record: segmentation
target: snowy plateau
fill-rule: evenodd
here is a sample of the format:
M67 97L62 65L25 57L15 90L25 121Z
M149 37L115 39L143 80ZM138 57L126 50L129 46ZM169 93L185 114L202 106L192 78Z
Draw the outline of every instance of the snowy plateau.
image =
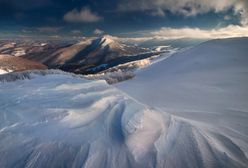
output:
M87 80L81 75L76 75L56 70L39 70L9 73L0 75L0 168L7 168L37 167L41 168L50 167L66 167L105 168L242 168L248 168L248 38L235 38L231 39L212 40L172 55L138 71L135 78L109 86L104 80Z

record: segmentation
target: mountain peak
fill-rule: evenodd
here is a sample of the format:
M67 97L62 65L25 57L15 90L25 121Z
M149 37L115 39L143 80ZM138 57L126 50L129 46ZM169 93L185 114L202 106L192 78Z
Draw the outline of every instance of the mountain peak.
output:
M117 38L109 35L102 35L104 36L100 37L100 43L102 43L102 45L106 46L104 45L108 45L112 43L118 43L115 41L116 39Z

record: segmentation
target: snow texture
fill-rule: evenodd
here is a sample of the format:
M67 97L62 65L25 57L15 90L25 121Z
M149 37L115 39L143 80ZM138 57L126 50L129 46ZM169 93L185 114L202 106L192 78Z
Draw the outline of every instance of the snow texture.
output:
M8 70L0 69L0 75L5 74L11 72L12 72L12 70Z
M242 157L236 155L237 152L243 155L243 162L247 168L248 144L248 65L248 57L247 53L248 43L248 38L235 38L231 39L213 40L182 52L176 54L139 72L134 79L116 84L115 86L139 101L162 112L168 112L173 116L184 120L201 130L200 132L208 138L197 135L195 136L198 148L191 146L191 150L199 150L203 163L207 167L218 167L218 162L224 159L227 163L236 160L232 156ZM203 144L207 142L210 144L209 147L215 146L223 156L211 152L208 147ZM217 139L212 139L207 132L209 132ZM219 160L216 162L212 161L213 158ZM230 157L229 159L224 157ZM211 162L213 165L209 165Z
M244 78L247 74L247 58L244 50L247 43L246 39L235 40L213 41L173 56L151 66L139 74L136 78L118 85L117 86L139 100L134 99L113 86L108 85L105 81L90 81L78 76L53 70L13 73L0 76L0 167L75 167L98 168L150 168L175 167L180 168L217 167L244 168L248 166L247 153L247 106L245 102L247 98L246 82ZM223 46L227 49L232 48L223 53ZM140 91L145 91L147 95L142 95Z

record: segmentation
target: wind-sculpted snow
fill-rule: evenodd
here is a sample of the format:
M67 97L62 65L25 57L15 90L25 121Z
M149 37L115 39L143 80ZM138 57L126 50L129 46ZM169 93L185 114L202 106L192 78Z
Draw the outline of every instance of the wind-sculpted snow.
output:
M180 167L184 168L203 167L245 167L248 163L247 159L241 149L230 139L220 132L218 133L198 128L187 121L156 109L150 108L138 102L112 86L107 85L104 81L90 81L65 73L53 71L36 72L32 73L27 71L29 78L19 78L26 72L18 73L13 73L19 77L15 78L24 80L11 80L13 82L0 82L0 167L8 168L17 167L75 167L98 168L142 168ZM11 75L13 79L13 74L7 74L2 76L6 78Z
M248 44L248 38L235 38L231 39L222 39L209 41L182 52L177 53L166 59L137 73L134 79L117 84L116 86L137 100L151 107L155 107L161 111L167 112L184 120L190 123L201 130L199 135L192 134L195 140L190 143L197 143L201 151L194 151L203 155L202 159L204 164L211 164L210 158L214 158L218 160L224 160L229 165L231 165L227 162L238 161L234 158L242 158L245 167L248 167L247 159L248 155L248 75L248 56L247 52ZM221 157L211 150L213 146L219 150L223 155ZM203 130L208 130L215 139ZM223 167L214 163L215 167ZM227 156L233 159L224 158Z
M32 79L38 76L42 76L55 74L64 75L71 75L72 77L79 78L84 78L84 76L80 75L76 75L72 73L70 73L55 69L51 69L53 70L28 70L20 72L14 72L6 74L7 73L0 75L0 82L11 82L19 80L30 79Z

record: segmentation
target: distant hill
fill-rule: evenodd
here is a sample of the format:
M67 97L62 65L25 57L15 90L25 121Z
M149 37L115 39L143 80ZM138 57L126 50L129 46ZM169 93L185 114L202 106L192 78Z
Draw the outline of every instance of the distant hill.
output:
M51 68L58 68L66 71L85 74L98 72L117 65L119 64L146 58L155 54L148 49L119 43L114 37L107 35L101 37L95 38L88 38L78 43L57 49L56 51L51 54L43 55L42 57L38 55L35 56L31 54L23 55L22 57L43 63L44 64Z
M105 70L118 65L134 61L145 59L155 55L162 53L164 51L157 51L146 48L139 47L135 45L129 44L124 44L120 42L117 38L109 35L103 35L105 36L98 37L84 38L80 41L63 41L59 40L55 41L43 40L44 41L32 40L14 40L0 41L0 54L8 54L14 56L23 58L35 61L43 64L50 68L56 69L60 69L65 71L80 74L94 74Z
M24 58L12 56L10 55L0 55L0 73L6 73L16 71L20 71L36 69L47 69L47 66L44 65L40 63L38 63L34 61L28 60Z

